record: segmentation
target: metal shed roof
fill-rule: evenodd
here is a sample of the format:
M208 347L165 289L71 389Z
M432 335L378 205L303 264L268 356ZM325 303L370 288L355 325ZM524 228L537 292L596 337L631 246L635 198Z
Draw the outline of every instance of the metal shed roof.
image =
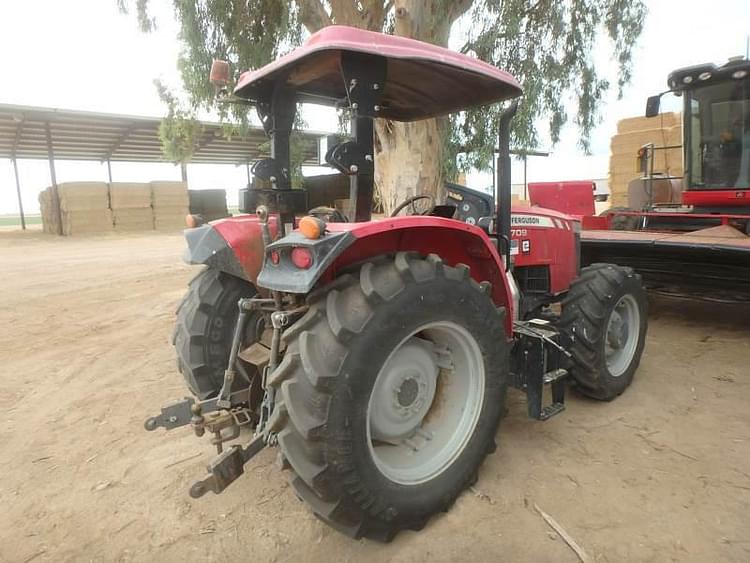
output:
M0 104L0 158L17 159L48 159L51 152L55 160L67 160L147 162L168 162L162 153L158 130L162 119L158 118ZM261 127L252 127L245 137L224 138L221 123L201 122L203 130L190 163L230 164L241 165L270 155L267 150L262 151L260 145L268 140ZM324 133L303 132L304 164L315 165L320 163L318 140Z

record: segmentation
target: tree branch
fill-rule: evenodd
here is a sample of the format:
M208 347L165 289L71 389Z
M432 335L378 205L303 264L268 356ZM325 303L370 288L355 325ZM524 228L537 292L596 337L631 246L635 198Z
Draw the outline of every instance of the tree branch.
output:
M453 22L469 10L473 4L473 0L459 0L452 2L448 14L448 18L451 23Z
M390 5L392 5L392 0L384 4L383 0L362 0L362 13L361 11L362 24L364 28L373 31L382 31L387 13Z
M296 0L300 16L300 20L305 27L310 33L314 33L327 26L332 25L332 22L320 0Z
M360 20L360 13L356 6L356 3L351 0L328 0L331 7L331 19L338 25L347 25L355 27L362 27Z

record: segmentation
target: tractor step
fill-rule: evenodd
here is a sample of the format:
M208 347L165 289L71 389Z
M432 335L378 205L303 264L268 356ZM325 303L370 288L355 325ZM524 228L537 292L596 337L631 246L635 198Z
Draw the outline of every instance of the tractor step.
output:
M565 410L565 404L556 402L545 406L541 409L538 419L542 421L547 420L553 416Z
M559 368L548 372L544 374L543 379L544 384L551 384L558 380L562 379L568 375L568 371L561 368Z
M568 372L563 366L569 354L561 341L561 335L550 322L541 319L532 319L528 321L515 321L514 328L519 337L512 355L512 381L514 386L524 391L527 396L527 408L529 417L542 421L547 420L565 409L564 397ZM551 403L543 406L543 397L545 384L551 387Z

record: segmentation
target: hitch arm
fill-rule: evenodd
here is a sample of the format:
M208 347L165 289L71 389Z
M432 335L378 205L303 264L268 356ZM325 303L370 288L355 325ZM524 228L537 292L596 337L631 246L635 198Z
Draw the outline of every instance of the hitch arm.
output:
M218 494L222 492L234 481L244 473L244 465L266 446L265 437L257 434L246 446L234 445L214 458L207 467L208 475L202 479L195 482L191 487L189 493L191 497L196 499L201 497L209 491Z

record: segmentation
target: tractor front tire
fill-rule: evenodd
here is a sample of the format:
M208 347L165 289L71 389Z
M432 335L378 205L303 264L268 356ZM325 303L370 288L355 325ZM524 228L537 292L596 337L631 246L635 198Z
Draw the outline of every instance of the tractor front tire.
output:
M573 364L570 374L576 382L578 390L583 394L596 399L608 401L618 397L630 385L643 353L647 329L647 298L641 282L641 277L630 268L609 264L596 263L582 269L580 277L574 282L563 301L560 322L561 331L569 338Z
M239 278L208 267L191 280L187 293L178 307L173 339L177 357L177 366L191 392L202 401L217 395L223 383L224 372L227 368L234 328L238 317L238 299L254 296L256 291L252 284ZM248 336L244 344L252 343L258 336L252 332L258 330L257 319L251 318L248 322Z
M435 254L424 258L409 252L369 262L309 296L310 310L283 335L288 347L280 366L269 375L268 383L276 390L276 403L267 428L278 437L282 466L292 471L291 482L299 497L309 504L318 518L351 537L390 541L401 529L420 530L434 513L448 510L461 491L476 481L479 467L488 453L495 450L495 435L503 409L509 366L504 316L463 265L448 268Z

